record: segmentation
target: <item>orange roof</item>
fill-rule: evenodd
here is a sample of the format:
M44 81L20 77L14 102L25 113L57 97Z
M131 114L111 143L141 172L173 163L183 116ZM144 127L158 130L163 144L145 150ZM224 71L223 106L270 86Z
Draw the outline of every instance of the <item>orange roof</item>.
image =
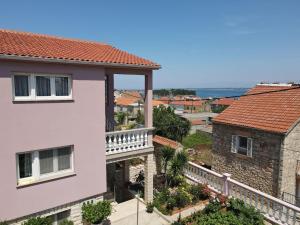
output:
M191 120L191 125L205 125L206 123L206 121L204 121L201 119L193 119L195 120Z
M212 102L212 104L217 105L222 105L229 106L236 100L232 98L221 98L223 99L218 99Z
M153 107L156 107L160 105L165 105L165 103L161 101L153 99L152 103Z
M0 58L30 59L45 61L68 62L87 63L113 66L142 67L154 69L159 69L160 65L140 57L131 54L104 43L71 39L67 39L63 38L45 35L22 32L3 30L0 29Z
M125 97L129 98L142 99L142 98L141 94L137 91L125 91L122 95Z
M169 104L175 105L190 106L203 106L201 105L205 102L201 100L181 100L179 101L173 101Z
M176 149L180 147L180 144L177 142L173 140L157 135L156 134L153 138L153 142L157 143L161 145L170 147L171 148Z
M216 123L223 123L227 124L253 128L278 133L286 133L300 118L300 86L269 86L259 85L248 91L248 94L256 94L253 95L242 97L238 100L234 101L234 103L224 111L212 120ZM271 91L271 93L261 93Z
M120 105L127 106L131 105L137 102L138 100L138 99L123 97L124 96L117 98L116 97L115 103L116 101L116 105Z

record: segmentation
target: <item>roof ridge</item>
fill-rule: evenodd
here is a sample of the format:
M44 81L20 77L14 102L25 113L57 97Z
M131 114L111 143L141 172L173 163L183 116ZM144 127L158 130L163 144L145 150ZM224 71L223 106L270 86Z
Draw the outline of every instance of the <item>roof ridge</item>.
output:
M88 43L92 44L96 44L110 46L114 48L116 48L111 45L106 43L95 41L87 40L72 38L68 38L54 35L46 34L36 33L24 31L11 30L7 29L1 29L0 27L0 32L12 33L15 34L26 35L34 37L41 37L57 39L62 40L72 41Z

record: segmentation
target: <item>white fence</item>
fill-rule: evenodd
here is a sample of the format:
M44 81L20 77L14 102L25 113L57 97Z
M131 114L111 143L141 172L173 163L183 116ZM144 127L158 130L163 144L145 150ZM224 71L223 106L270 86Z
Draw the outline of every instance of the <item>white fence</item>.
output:
M152 143L149 143L148 138L150 132L152 132L153 128L142 128L138 129L126 130L122 131L106 132L106 155L120 153L124 152L133 151L146 148L152 146Z
M199 183L208 184L210 188L217 192L221 193L228 196L237 198L242 200L246 203L254 207L260 211L265 217L267 219L277 224L284 225L289 224L293 225L300 224L300 208L269 195L230 178L230 174L224 174L222 175L210 170L191 162L190 161L185 170L185 175L190 179L195 182Z

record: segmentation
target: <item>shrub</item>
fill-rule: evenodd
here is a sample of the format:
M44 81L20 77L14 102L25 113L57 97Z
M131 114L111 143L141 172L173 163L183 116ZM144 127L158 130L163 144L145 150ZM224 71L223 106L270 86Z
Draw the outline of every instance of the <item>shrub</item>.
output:
M209 189L207 184L205 184L204 186L203 184L202 191L202 199L207 199L211 197L211 190Z
M258 210L257 211L254 207L246 205L242 200L232 198L232 199L229 200L229 204L228 205L227 210L232 212L233 213L246 225L263 225L263 217Z
M177 206L176 201L176 200L172 195L167 201L166 205L166 209L170 212Z
M200 185L191 185L189 188L189 192L192 196L192 200L194 204L200 200L205 200L209 198L211 194L210 190L207 187L207 186L199 184Z
M209 204L204 208L204 213L208 214L213 213L215 213L219 211L222 207L219 201L215 199L211 199L213 200L210 200Z
M112 210L112 208L110 202L106 201L100 201L96 203L87 203L83 204L82 209L82 216L85 221L91 224L98 224L102 222L104 220L111 214Z
M26 221L21 224L23 225L52 225L52 221L53 222L51 218L49 217L33 217L35 218L31 218Z
M148 202L146 206L146 212L151 213L153 213L154 208L154 204L152 202Z
M194 220L192 224L194 225L198 224L205 225L243 225L243 224L233 213L229 212L215 212L217 213L213 213L205 215L198 217Z
M221 194L218 194L216 197L218 201L219 201L222 206L226 205L228 198L225 196Z
M8 222L6 221L0 221L0 225L8 225Z
M59 224L60 225L74 225L74 222L66 219L62 220Z
M192 201L192 196L183 188L178 188L178 190L177 190L175 195L174 196L174 197L176 201L176 207L181 208L182 208L191 203Z

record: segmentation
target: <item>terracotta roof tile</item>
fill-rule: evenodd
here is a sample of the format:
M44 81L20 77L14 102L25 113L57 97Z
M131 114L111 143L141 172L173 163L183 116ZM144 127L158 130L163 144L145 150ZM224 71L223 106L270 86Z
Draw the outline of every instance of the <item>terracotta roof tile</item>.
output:
M220 98L222 99L218 99L212 102L212 104L216 105L220 105L229 106L236 100L232 98Z
M193 119L195 120L191 120L191 125L206 125L206 121L204 121L201 119Z
M167 104L161 101L152 99L154 100L152 102L153 107L156 107L161 105L165 105Z
M299 86L286 87L260 86L255 87L248 92L248 94L255 94L269 91L273 92L263 94L253 95L242 97L216 117L212 120L216 123L223 123L227 124L253 128L272 132L285 133L300 119L300 90Z
M101 63L116 65L117 64L131 66L137 66L148 67L157 69L161 66L153 62L118 49L110 45L98 42L87 41L63 38L45 35L29 33L4 30L0 30L0 55L11 56L15 56L39 59L47 59L64 60L80 62Z
M156 134L153 138L153 142L157 143L161 145L170 147L171 148L176 149L180 147L180 144L177 142L173 140L157 135Z
M117 97L115 101L116 105L128 106L133 104L139 101L138 100L138 99L123 97L123 96L118 98Z
M178 101L174 100L176 101L171 101L171 103L169 104L174 105L190 106L202 106L205 101L201 100L182 100Z

